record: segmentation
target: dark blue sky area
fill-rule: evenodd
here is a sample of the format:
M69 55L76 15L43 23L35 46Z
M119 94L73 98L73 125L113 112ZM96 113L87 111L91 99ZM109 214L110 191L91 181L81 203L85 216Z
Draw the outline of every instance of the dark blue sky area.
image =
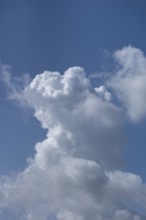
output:
M12 1L4 0L0 0L0 28L1 32L0 39L0 56L3 62L11 65L15 74L21 74L27 70L30 74L35 75L45 69L64 71L67 67L76 65L83 66L88 72L96 71L99 67L99 53L101 49L107 49L111 51L130 44L143 50L146 51L145 39L146 39L145 23L146 13L146 0L110 0L60 0L36 0L16 0Z
M111 52L124 46L131 45L139 48L146 53L146 46L145 42L146 36L146 0L51 0L0 0L0 58L3 63L11 65L13 74L19 76L23 73L28 72L32 77L46 69L55 71L56 70L62 72L71 66L83 66L88 73L96 72L104 66L102 59L102 50L108 50ZM5 92L1 86L0 109L0 127L1 131L0 138L0 158L1 164L0 169L0 173L2 173L21 168L25 163L25 159L33 153L33 145L45 135L41 132L38 123L22 110L18 111L17 107L6 101L3 94ZM129 134L130 140L128 155L128 165L130 169L146 177L143 169L144 165L145 145L144 125L135 128L131 127ZM133 139L137 133L137 140ZM135 150L131 156L132 149L136 149ZM133 147L139 145L138 148ZM139 150L139 146L142 148Z

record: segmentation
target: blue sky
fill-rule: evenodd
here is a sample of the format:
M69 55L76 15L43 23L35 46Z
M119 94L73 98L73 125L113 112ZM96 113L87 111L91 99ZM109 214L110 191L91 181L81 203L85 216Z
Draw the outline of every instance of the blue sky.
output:
M0 0L0 53L1 65L5 64L11 66L11 72L12 80L20 77L24 74L29 74L32 79L37 75L47 70L52 71L57 71L62 74L69 68L75 66L83 67L88 77L92 74L107 73L114 74L116 65L113 56L114 52L130 45L146 54L146 43L145 45L146 33L145 23L146 17L146 4L145 0L130 0L126 1L120 0L113 0L109 1L103 0L63 0L59 1L55 0L24 0L18 1ZM32 110L22 107L20 103L8 99L9 93L14 92L2 82L0 82L0 127L1 131L0 136L0 175L4 174L9 175L10 172L15 172L22 171L27 165L27 158L32 157L35 153L34 146L36 143L45 139L47 126L44 130L39 125L44 123L40 119L36 120L33 116ZM145 163L145 155L146 151L145 147L146 139L145 135L146 123L145 117L133 123L131 113L129 114L132 120L128 120L124 125L125 147L123 157L125 161L121 169L133 173L140 175L144 182L146 182ZM102 79L91 78L93 84L101 85ZM109 87L109 92L112 88L117 93L122 91L114 86L112 81ZM127 109L127 104L123 105L123 109ZM37 104L32 104L35 109ZM119 83L119 77L116 82ZM29 102L33 102L30 98ZM124 102L122 97L122 103Z

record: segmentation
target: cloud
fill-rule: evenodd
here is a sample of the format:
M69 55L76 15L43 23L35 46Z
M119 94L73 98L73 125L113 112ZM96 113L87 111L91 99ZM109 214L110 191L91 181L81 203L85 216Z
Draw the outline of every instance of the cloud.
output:
M16 103L22 106L20 107L28 107L27 103L23 96L23 89L28 85L31 80L30 75L28 74L22 74L22 76L21 77L17 77L12 75L11 66L9 65L4 64L0 63L0 82L2 82L5 86L5 87L7 94L7 98L10 100L14 100L12 101L18 102Z
M141 50L130 46L126 47L121 50L117 50L114 55L116 62L120 65L119 69L115 75L111 78L108 84L115 92L119 100L125 108L127 116L134 122L136 122L142 119L146 116L146 104L144 100L145 100L146 92L146 58Z
M34 110L34 116L40 121L42 128L46 129L46 139L36 144L35 149L35 155L28 159L28 165L26 169L20 173L9 176L0 176L0 219L23 220L90 220L144 220L146 201L146 186L138 175L131 173L121 171L122 163L122 154L124 145L123 128L123 121L125 121L125 113L122 105L118 105L113 102L114 98L111 88L115 91L120 101L123 103L119 97L117 91L114 86L114 80L122 80L126 73L119 78L119 72L103 85L94 88L82 67L72 67L63 73L46 71L36 76L30 83L25 85L21 90L15 87L14 91L20 95L27 105ZM120 63L128 70L133 58L125 62L123 57ZM126 49L131 51L131 47L129 47L117 52L117 54ZM128 113L127 105L124 103L124 107ZM12 97L20 102L16 95ZM106 88L107 83L110 87ZM11 81L7 80L9 83L11 85ZM12 92L12 86L9 87ZM122 73L124 67L121 68ZM118 57L121 55L114 55Z
M105 167L108 168L115 166L120 162L119 156L121 155L121 148L120 150L121 142L121 110L113 104L106 101L101 98L92 86L88 78L86 78L84 70L79 67L69 68L63 75L58 73L46 72L37 76L25 90L24 95L26 99L35 111L35 116L41 123L43 128L49 129L48 138L55 136L54 140L61 139L57 142L63 143L58 147L67 146L66 151L71 153L72 155L92 160L94 159ZM109 93L105 90L106 95Z

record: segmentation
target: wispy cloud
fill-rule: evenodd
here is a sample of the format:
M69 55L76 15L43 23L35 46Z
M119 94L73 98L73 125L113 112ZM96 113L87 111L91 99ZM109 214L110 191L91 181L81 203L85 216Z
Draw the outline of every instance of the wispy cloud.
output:
M13 76L12 73L11 66L4 64L0 63L0 81L4 83L7 94L7 98L16 102L20 105L24 107L26 106L28 107L26 102L23 96L23 91L26 86L30 83L31 79L30 75L28 74L23 74L19 77Z
M38 75L28 84L19 93L30 107L34 109L34 116L40 121L43 128L47 129L47 135L45 140L35 145L36 154L30 159L27 168L22 172L14 176L2 176L0 180L0 215L3 220L7 218L26 220L90 220L144 220L144 207L146 207L146 186L138 175L131 173L121 171L123 144L124 146L122 127L125 120L125 110L131 120L138 119L145 116L145 110L139 101L139 109L142 108L140 112L134 109L136 119L131 112L133 106L126 103L133 103L131 94L132 86L128 80L136 80L135 77L140 77L140 83L144 76L144 72L145 58L141 51L132 47L128 47L115 53L115 57L122 67L113 77L105 81L105 84L98 87L94 87L87 76L83 68L79 67L74 67L70 68L63 74L46 71ZM137 96L137 100L142 99L141 95L141 91L145 91L146 86L145 81L135 86L134 92ZM5 81L15 94L19 91L12 86L8 76ZM118 106L113 100L112 89L122 104ZM127 90L123 88L123 80L126 80ZM14 94L13 99L21 101Z

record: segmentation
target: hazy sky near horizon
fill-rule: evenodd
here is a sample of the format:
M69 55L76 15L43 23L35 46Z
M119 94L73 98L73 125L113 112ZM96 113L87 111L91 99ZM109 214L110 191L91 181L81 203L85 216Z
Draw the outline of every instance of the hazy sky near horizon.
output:
M118 220L142 220L146 218L144 207L146 203L146 180L145 165L146 143L146 106L145 102L146 92L146 30L145 26L146 14L146 0L113 0L109 1L103 0L42 0L20 0L0 0L0 7L0 90L0 188L0 218L30 220L85 220L89 219L107 220L108 218ZM77 207L75 204L79 199L83 207ZM35 190L35 182L40 183L40 188ZM18 192L20 196L16 197L14 187ZM33 188L32 197L28 197ZM109 210L104 210L105 206L109 206ZM99 198L103 199L99 206ZM52 182L54 187L50 190ZM58 197L64 198L63 202ZM19 211L16 209L19 203Z

